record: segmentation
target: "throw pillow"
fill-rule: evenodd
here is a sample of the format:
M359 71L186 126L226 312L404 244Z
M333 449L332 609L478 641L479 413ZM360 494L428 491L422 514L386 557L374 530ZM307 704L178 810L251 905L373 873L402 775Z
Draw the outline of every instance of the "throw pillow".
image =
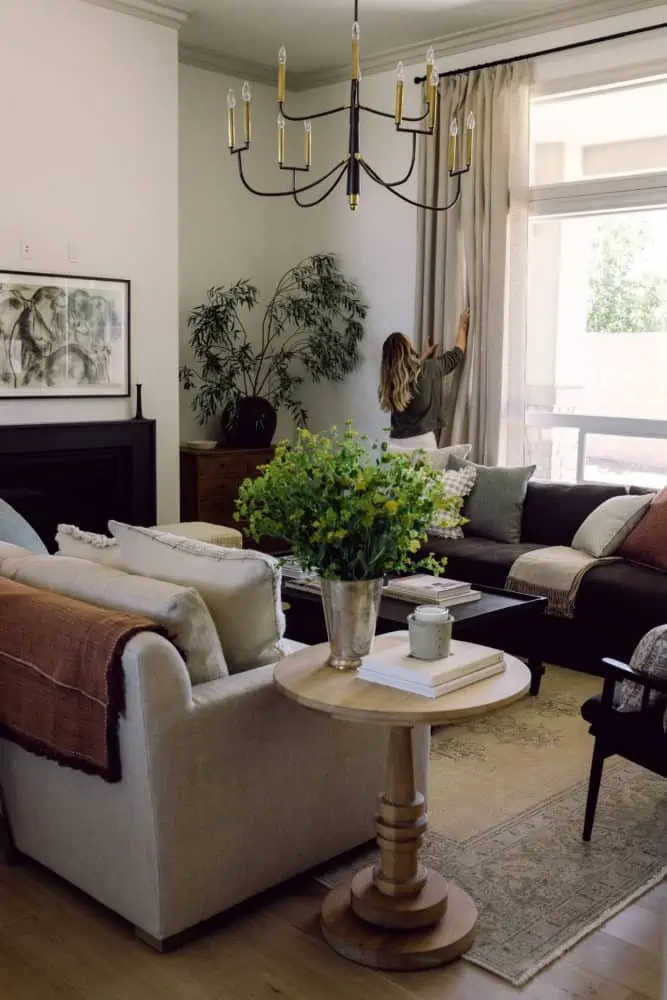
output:
M449 468L458 471L472 465L476 471L476 482L463 508L463 516L468 519L467 533L497 541L515 544L521 542L521 529L524 504L528 482L534 473L536 466L524 467L491 467L465 462L453 456L449 460Z
M616 554L627 560L667 572L667 488L661 491L653 500L644 516L624 541L618 550Z
M648 632L639 643L635 650L630 664L635 671L645 675L662 681L667 680L667 626L661 625ZM620 711L625 712L641 711L643 705L646 688L632 681L624 681L620 686ZM649 698L649 705L665 704L665 696L659 692L651 691ZM667 711L664 716L663 727L667 727Z
M213 618L230 673L237 673L276 661L282 656L276 643L283 637L284 625L280 592L280 573L276 561L262 553L251 550L228 549L195 540L186 539L151 529L109 521L110 530L119 541L124 562L130 572L192 586L199 591Z
M585 552L596 558L605 558L614 554L625 539L632 531L643 517L654 495L635 496L625 495L612 498L602 503L587 517L578 530L572 542L572 547Z
M58 554L64 556L85 559L89 561L119 569L123 569L123 564L119 545L115 538L85 531L75 526L66 524L59 524L57 529L56 540L58 547Z
M42 540L25 518L6 502L0 498L0 541L6 542L28 550L36 554L47 554L48 550Z
M19 558L34 557L35 553L27 549L6 542L0 541L0 575L6 575L4 572L4 565L7 560L13 561Z
M464 499L469 496L475 485L477 477L477 470L474 464L469 463L461 470L447 469L442 475L443 483L447 496L460 498ZM437 522L429 529L430 533L438 537L452 540L464 538L463 526L459 525L453 527Z
M420 458L424 458L431 464L434 469L446 471L448 463L450 457L454 456L463 460L466 460L472 449L472 445L468 444L449 446L443 448L423 450L418 449L401 448L400 441L391 443L391 453L411 455L416 462Z
M3 568L7 576L19 582L81 600L96 606L135 613L149 618L165 628L170 638L183 656L193 685L228 676L228 670L215 626L203 600L194 587L182 587L160 580L130 574L80 558L61 556L35 556L5 561Z

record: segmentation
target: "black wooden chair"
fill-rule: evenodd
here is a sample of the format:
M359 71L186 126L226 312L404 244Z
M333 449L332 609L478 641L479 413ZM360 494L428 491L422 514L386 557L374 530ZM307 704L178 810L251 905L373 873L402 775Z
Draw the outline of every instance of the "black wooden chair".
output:
M590 732L595 738L586 809L583 838L587 843L591 839L605 759L611 756L619 755L657 774L667 777L667 735L664 730L664 719L667 706L667 679L650 676L616 660L604 659L604 684L601 696L591 698L582 706L581 714L590 725ZM620 682L631 681L643 688L640 707L635 711L620 711Z

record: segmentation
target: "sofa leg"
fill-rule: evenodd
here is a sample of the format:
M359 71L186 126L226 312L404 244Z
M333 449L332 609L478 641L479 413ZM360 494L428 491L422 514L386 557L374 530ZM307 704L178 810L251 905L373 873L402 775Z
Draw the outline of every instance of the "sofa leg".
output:
M542 679L546 671L545 667L541 659L531 657L528 661L528 667L531 673L531 677L530 696L537 696L540 690Z
M590 842L594 823L604 765L605 759L605 755L599 741L596 738L590 774L583 835L584 842Z

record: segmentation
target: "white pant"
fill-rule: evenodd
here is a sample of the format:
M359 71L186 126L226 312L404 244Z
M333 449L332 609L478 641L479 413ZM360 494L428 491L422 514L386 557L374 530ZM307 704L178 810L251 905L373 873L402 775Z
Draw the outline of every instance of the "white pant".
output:
M429 433L413 437L397 439L390 439L388 451L393 452L397 452L422 449L425 450L437 450L438 446L437 440L434 431Z

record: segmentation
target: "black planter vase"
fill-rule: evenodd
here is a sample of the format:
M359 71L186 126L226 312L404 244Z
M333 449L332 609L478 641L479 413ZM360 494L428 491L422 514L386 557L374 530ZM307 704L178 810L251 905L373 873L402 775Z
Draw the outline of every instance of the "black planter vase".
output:
M277 413L273 406L263 397L239 397L234 407L229 407L223 412L222 419L223 440L226 446L232 448L264 448L270 445L277 426Z

